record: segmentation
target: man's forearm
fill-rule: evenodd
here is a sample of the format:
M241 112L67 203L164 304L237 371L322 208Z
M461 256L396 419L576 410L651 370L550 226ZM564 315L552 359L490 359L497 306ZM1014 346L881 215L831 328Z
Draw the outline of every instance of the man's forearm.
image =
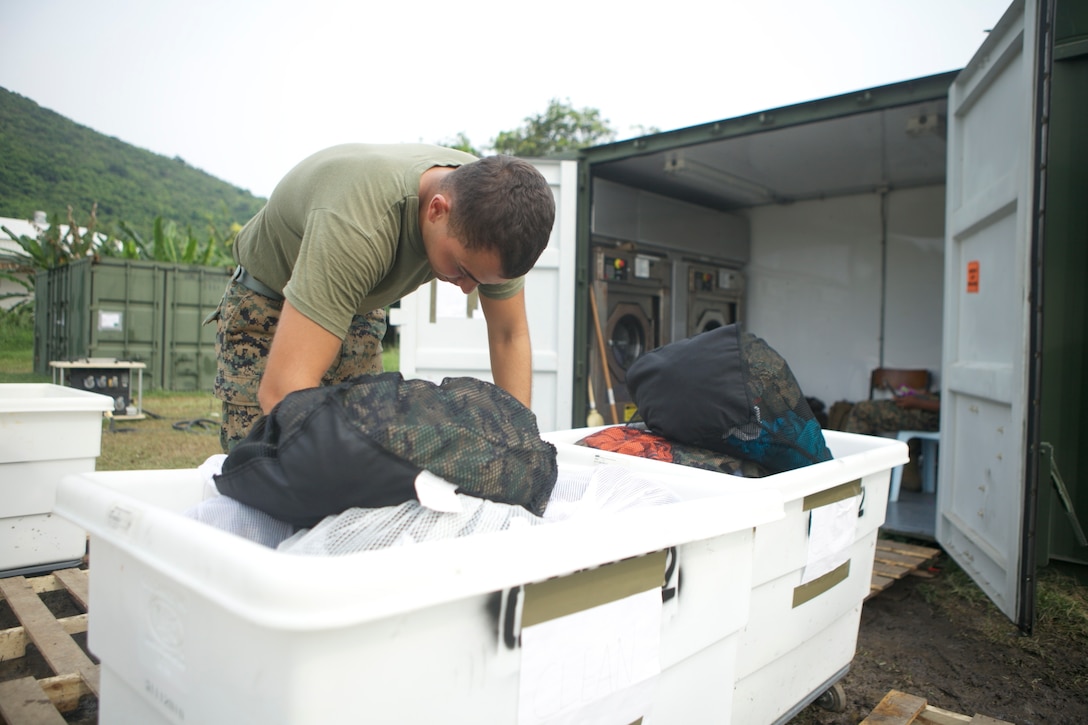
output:
M531 407L532 372L531 349L529 338L526 334L506 341L491 341L489 345L492 371L495 384L507 391L527 407Z

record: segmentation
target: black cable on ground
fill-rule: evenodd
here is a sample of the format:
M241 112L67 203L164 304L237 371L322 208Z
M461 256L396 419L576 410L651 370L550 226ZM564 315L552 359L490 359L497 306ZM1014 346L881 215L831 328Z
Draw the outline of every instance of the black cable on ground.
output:
M215 420L204 418L191 420L174 422L173 428L180 431L190 432L195 429L206 430L217 430L220 426L219 422Z

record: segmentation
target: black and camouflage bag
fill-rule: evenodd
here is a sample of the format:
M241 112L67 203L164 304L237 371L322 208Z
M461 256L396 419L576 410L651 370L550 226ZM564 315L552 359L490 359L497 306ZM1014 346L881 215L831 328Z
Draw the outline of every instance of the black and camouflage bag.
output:
M819 424L787 362L763 340L732 323L656 349L641 356L628 370L627 384L640 415L650 430L669 439L755 462L772 474L832 459Z
M456 485L461 493L523 507L540 516L544 511L558 475L556 448L540 438L535 415L501 388L472 378L448 378L440 386L425 380L404 380L399 372L359 377L346 383L297 391L287 396L232 450L215 480L219 492L295 525L307 527L351 507L372 508L398 505L415 498L415 478L424 469Z

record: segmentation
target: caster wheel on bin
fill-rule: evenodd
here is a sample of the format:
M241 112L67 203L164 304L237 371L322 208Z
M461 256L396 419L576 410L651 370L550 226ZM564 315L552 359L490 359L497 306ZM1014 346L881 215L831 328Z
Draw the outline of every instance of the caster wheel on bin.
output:
M816 700L816 704L820 707L829 711L839 713L845 711L846 707L846 698L845 691L841 684L836 683L826 691Z

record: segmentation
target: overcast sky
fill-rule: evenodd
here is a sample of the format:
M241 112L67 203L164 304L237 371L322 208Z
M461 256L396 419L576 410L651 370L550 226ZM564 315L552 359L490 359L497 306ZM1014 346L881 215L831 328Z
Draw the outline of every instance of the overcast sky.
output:
M187 163L263 197L268 195L284 172L310 153L339 142L443 142L463 131L476 147L484 147L502 131L518 129L526 118L543 112L552 98L597 110L623 138L640 135L642 127L669 130L962 68L1001 16L1011 0L679 0L645 1L562 0L534 3L464 0L460 2L341 0L0 0L0 85L101 133Z

